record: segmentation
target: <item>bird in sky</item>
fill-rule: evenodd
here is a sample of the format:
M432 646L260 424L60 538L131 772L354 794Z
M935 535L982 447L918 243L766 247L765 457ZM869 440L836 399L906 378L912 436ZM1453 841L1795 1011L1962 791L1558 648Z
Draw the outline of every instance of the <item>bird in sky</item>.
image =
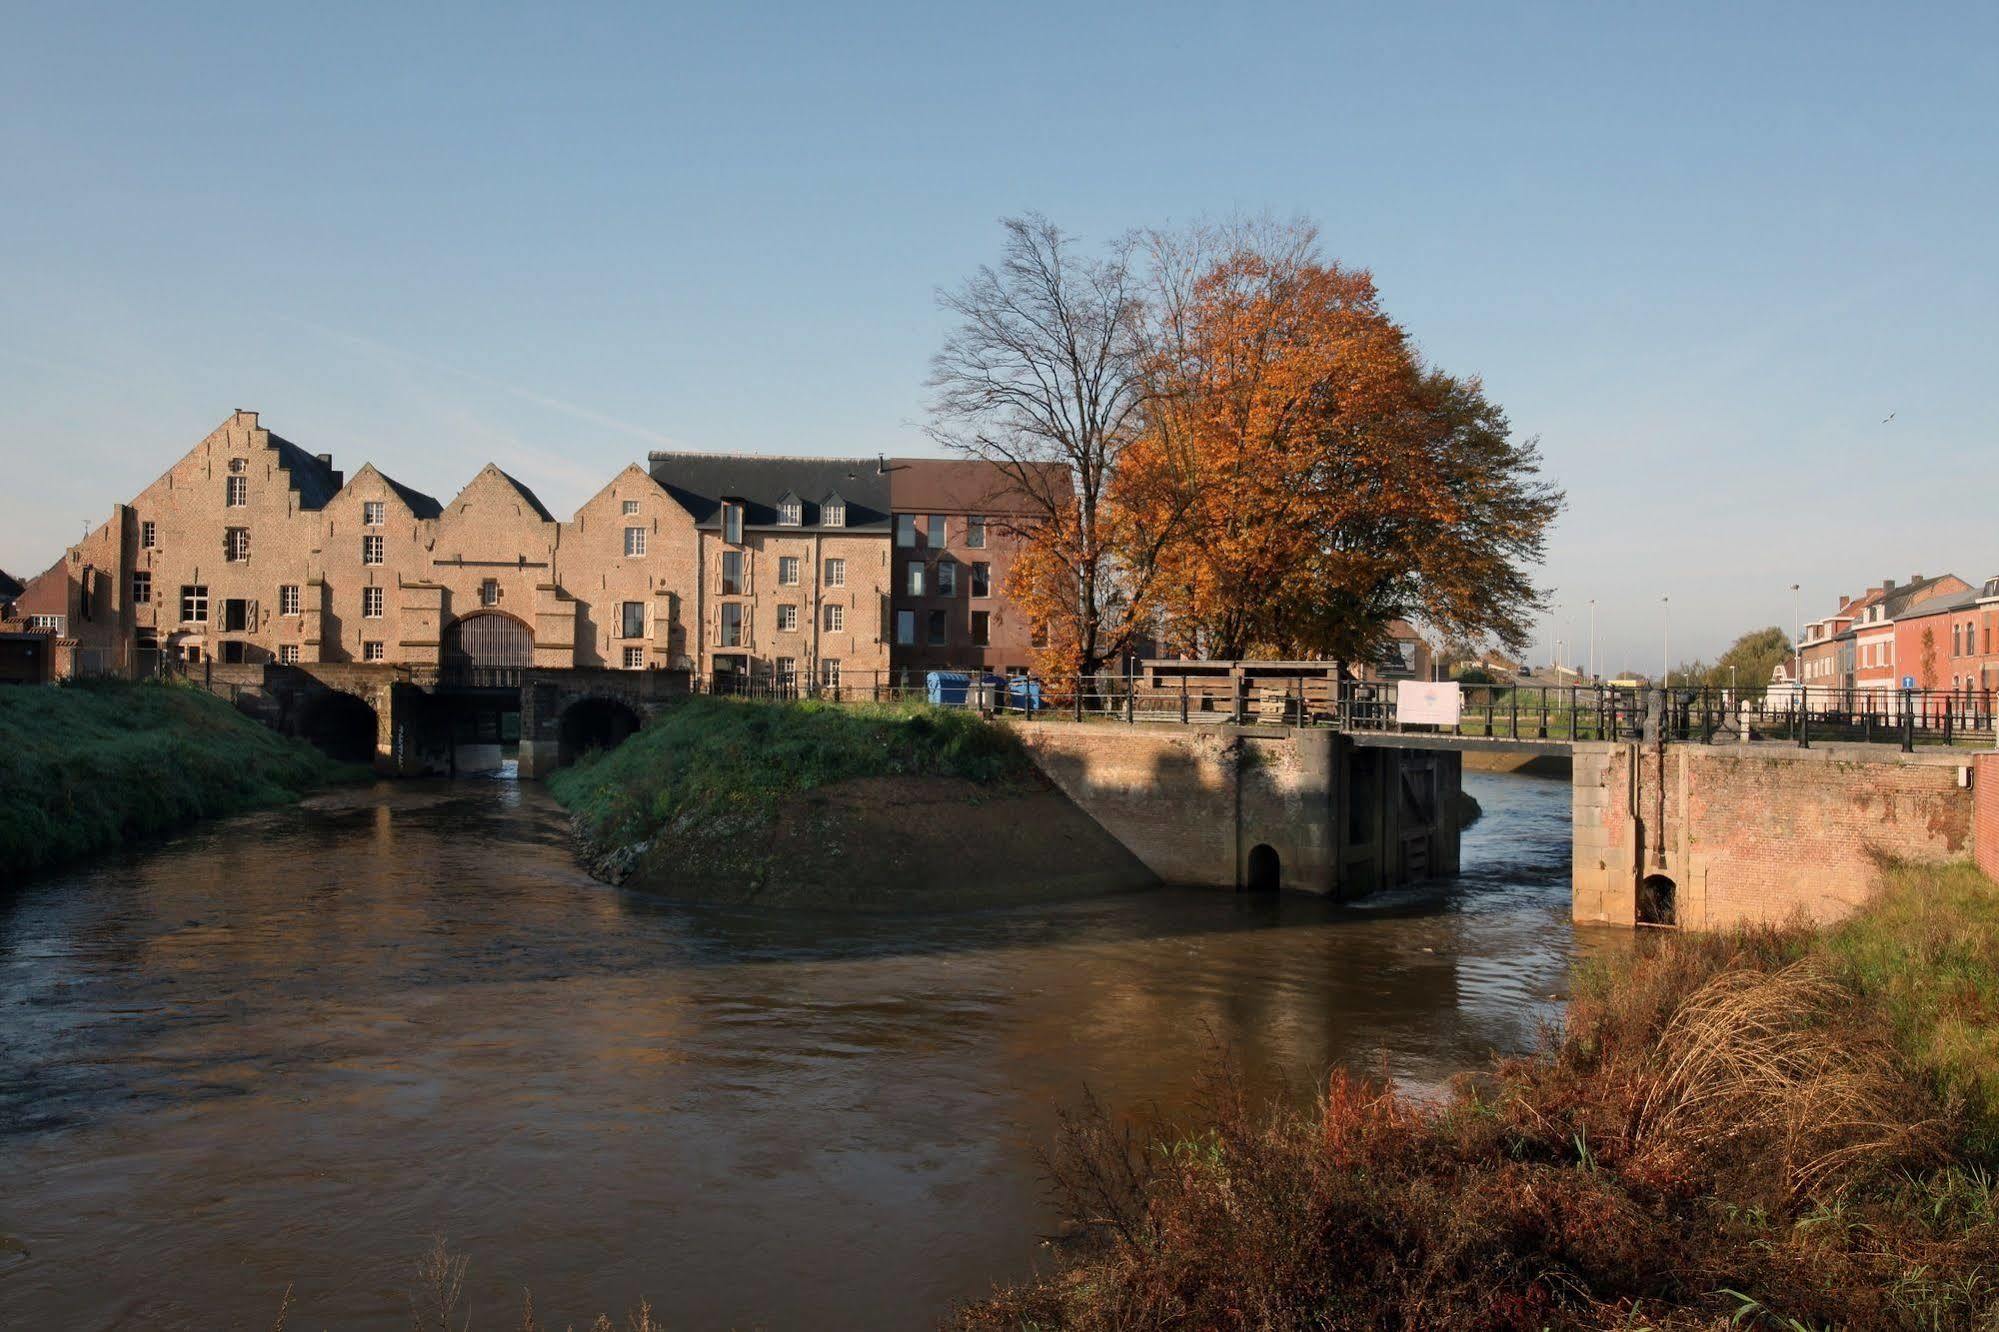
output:
M1884 424L1891 422L1895 419L1896 412L1892 412L1881 422Z

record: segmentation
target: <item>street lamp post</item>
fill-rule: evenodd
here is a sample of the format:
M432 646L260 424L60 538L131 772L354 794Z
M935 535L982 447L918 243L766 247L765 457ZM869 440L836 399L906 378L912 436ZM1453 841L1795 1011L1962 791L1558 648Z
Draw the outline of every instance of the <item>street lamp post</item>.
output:
M1661 688L1670 688L1670 596L1662 596L1662 665Z
M1801 708L1805 700L1805 688L1802 670L1802 631L1800 589L1800 584L1796 583L1791 585L1794 601L1794 685Z
M1596 683L1597 673L1594 638L1594 625L1596 601L1592 598L1588 602L1588 667L1590 684Z

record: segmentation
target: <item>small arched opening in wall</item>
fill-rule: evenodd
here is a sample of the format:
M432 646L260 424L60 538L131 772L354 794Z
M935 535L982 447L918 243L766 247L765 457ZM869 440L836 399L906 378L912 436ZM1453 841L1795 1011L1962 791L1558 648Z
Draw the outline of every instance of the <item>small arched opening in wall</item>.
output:
M570 764L592 750L604 751L614 748L639 729L643 719L630 705L615 699L592 696L577 700L564 710L559 721L559 763Z
M1676 886L1672 878L1662 874L1653 874L1644 878L1640 884L1637 899L1636 922L1641 925L1671 928L1678 926L1677 913Z
M1276 850L1268 844L1258 844L1249 851L1245 867L1244 885L1247 890L1258 892L1275 892L1281 885L1281 860Z
M297 725L298 735L330 757L340 762L371 763L376 755L378 732L377 711L364 700L350 693L329 690L309 700L300 714Z

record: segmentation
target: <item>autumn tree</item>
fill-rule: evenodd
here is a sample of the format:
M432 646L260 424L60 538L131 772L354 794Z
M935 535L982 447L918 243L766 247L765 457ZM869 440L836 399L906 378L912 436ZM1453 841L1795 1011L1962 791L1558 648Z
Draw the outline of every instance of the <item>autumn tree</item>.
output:
M1358 661L1380 650L1391 621L1408 618L1453 638L1523 647L1542 599L1528 576L1563 497L1540 479L1535 445L1512 438L1504 416L1478 384L1426 367L1382 307L1370 274L1320 259L1311 227L1255 222L1152 238L1154 291L1142 424L1111 490L1122 532L1168 535L1157 556L1152 600L1168 636L1206 656L1296 655Z
M1107 501L1127 448L1138 435L1149 390L1143 353L1143 315L1135 238L1120 238L1092 256L1046 218L1033 214L1003 221L1006 235L1001 261L938 299L960 321L931 365L931 435L955 452L991 463L1005 480L1004 523L1021 545L1004 590L1037 625L1039 666L1057 674L1091 674L1126 651L1143 625L1148 587L1165 532L1142 533L1120 524Z

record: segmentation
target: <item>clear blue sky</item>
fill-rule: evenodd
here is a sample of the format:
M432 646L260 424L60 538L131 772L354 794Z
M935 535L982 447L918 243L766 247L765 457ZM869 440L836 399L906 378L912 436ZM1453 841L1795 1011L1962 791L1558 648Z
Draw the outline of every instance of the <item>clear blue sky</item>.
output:
M1035 207L1086 236L1243 210L1315 217L1333 257L1374 270L1391 309L1442 367L1481 374L1572 497L1543 576L1564 608L1536 655L1584 637L1584 602L1596 598L1602 664L1657 665L1660 596L1671 596L1674 656L1714 652L1743 627L1789 620L1793 581L1811 610L1884 575L1999 573L1995 309L1999 311L1999 6L1542 7L920 6L579 7L25 6L11 10L0 67L0 568L30 574L239 406L352 470L365 461L447 499L488 458L521 475L562 513L651 446L819 452L920 451L926 360L946 327L932 294L996 253L1000 215Z

